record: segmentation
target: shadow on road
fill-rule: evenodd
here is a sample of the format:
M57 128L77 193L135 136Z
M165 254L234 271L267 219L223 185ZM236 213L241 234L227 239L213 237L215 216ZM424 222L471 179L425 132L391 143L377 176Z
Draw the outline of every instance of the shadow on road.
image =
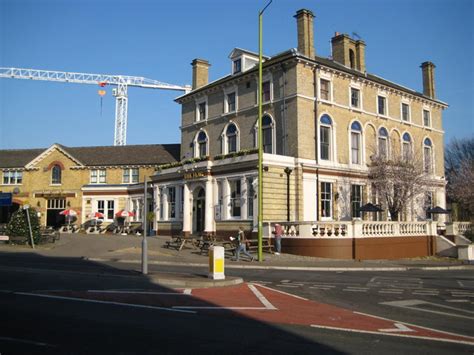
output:
M79 299L90 290L132 290L159 293L176 291L153 283L149 278L134 271L117 269L110 266L76 258L66 258L46 257L29 253L14 253L0 252L0 308L1 312L0 333L0 354L58 353L63 354L174 354L178 353L195 354L244 354L289 354L342 353L336 349L294 333L310 334L308 329L303 329L298 326L277 326L245 317L235 312L228 311L220 315L199 312L188 313L150 308L143 308L120 304L86 302ZM136 303L138 298L119 296L119 303ZM37 294L74 297L78 300L42 297ZM138 296L140 304L147 304L147 295L142 293ZM94 296L96 300L110 300L107 296ZM195 301L203 304L202 300ZM216 305L207 303L211 307Z

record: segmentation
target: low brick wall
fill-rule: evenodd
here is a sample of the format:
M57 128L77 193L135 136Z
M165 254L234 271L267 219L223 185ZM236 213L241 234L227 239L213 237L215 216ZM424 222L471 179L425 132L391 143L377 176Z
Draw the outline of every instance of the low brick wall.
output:
M394 259L418 257L422 257L435 255L436 249L435 238L428 236L416 236L412 237L391 237L369 238L343 238L339 239L333 238L282 238L282 252L292 254L325 258L367 260L382 259Z

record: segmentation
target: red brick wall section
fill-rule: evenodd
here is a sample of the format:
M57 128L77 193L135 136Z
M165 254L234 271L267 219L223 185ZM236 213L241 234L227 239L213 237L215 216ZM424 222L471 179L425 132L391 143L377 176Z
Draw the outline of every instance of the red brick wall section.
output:
M369 260L380 259L398 259L405 258L422 257L434 255L436 249L435 238L426 236L418 237L398 237L376 238L358 238L354 239L348 238L340 239L326 238L282 238L282 252L291 254L326 258L343 259Z

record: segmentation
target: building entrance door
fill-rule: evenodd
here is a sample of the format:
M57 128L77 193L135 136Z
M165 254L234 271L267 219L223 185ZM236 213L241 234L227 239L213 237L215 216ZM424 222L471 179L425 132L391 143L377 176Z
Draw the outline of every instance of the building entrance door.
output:
M59 213L66 208L66 198L56 198L54 199L47 199L47 216L46 225L52 227L57 228L65 224L65 216Z
M198 234L204 232L205 214L205 191L203 188L199 188L196 192L194 196L193 209L193 233Z

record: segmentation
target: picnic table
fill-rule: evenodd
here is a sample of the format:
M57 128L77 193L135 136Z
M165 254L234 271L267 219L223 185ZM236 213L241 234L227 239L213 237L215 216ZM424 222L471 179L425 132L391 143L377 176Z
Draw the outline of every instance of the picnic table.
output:
M185 245L189 244L194 248L198 248L200 240L200 238L191 237L187 237L180 235L176 235L178 236L173 236L172 235L171 240L165 242L167 248L173 247L177 249L179 251L181 251Z
M274 253L274 246L271 238L263 238L262 241L262 250L268 252L272 254ZM258 239L247 239L247 250L250 251L257 251L258 249Z

